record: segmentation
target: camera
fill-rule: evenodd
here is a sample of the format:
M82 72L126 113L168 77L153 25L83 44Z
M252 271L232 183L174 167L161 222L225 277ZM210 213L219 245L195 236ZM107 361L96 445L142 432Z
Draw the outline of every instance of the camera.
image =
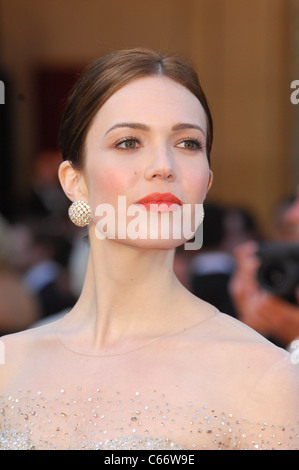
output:
M261 242L258 247L257 254L260 261L260 265L257 274L257 279L261 287L275 295L291 303L296 304L295 290L299 285L299 243L271 242Z

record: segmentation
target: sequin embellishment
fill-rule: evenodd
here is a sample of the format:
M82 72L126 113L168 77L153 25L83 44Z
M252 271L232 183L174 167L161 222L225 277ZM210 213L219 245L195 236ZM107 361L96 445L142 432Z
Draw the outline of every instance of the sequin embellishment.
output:
M80 396L83 387L79 386L74 394L69 394L63 388L50 400L40 392L23 391L19 389L15 396L0 397L0 450L56 450L60 449L79 450L108 450L112 449L135 450L199 450L242 449L247 450L291 448L289 449L299 449L298 422L296 427L288 425L274 426L268 423L254 423L247 419L234 416L230 413L216 412L205 405L199 408L191 402L173 405L169 402L164 394L154 394L145 400L137 390L130 399L123 399L118 391L108 396L98 389L83 400Z

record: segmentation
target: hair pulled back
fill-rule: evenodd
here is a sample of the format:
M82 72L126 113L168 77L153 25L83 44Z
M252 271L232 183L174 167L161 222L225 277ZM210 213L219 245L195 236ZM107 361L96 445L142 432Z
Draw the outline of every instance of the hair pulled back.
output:
M210 110L204 93L199 82L198 77L193 67L179 57L161 54L149 49L138 48L114 52L99 59L87 67L71 91L65 109L60 130L60 147L63 159L71 162L74 167L82 169L84 165L84 147L87 133L96 114L106 101L118 90L130 82L143 77L154 76L164 76L173 80L186 88L198 98L205 111L207 123L207 134L206 151L209 160L213 137L213 125Z

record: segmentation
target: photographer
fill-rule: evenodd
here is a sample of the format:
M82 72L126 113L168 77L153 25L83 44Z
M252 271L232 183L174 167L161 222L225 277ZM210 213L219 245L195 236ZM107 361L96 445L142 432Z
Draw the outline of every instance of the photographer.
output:
M291 303L276 295L274 295L263 288L258 281L257 275L260 264L260 260L257 255L258 248L258 244L254 242L248 242L238 247L235 252L236 266L236 270L230 285L230 291L237 310L239 319L263 335L269 338L276 343L286 348L290 347L293 341L299 338L299 286L294 290L295 302ZM284 215L284 219L287 224L294 225L297 240L299 243L299 191L296 199Z

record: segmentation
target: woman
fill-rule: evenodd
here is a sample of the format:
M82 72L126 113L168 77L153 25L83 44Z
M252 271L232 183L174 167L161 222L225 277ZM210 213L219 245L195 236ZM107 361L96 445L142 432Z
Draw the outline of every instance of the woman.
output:
M202 205L212 181L209 161L212 139L212 122L208 106L193 69L180 59L163 56L151 51L138 49L114 53L96 62L85 72L71 93L62 123L61 144L64 161L58 171L64 192L75 205L71 206L71 219L78 225L89 224L90 253L84 286L77 304L62 320L2 339L5 345L5 363L1 368L2 448L75 449L197 449L299 448L295 425L298 421L298 374L287 353L275 347L247 327L194 296L177 281L172 269L175 248L187 241L184 230L179 237L177 227L189 219L194 231L200 220L195 208ZM123 200L129 217L124 219ZM184 212L185 205L192 210Z

